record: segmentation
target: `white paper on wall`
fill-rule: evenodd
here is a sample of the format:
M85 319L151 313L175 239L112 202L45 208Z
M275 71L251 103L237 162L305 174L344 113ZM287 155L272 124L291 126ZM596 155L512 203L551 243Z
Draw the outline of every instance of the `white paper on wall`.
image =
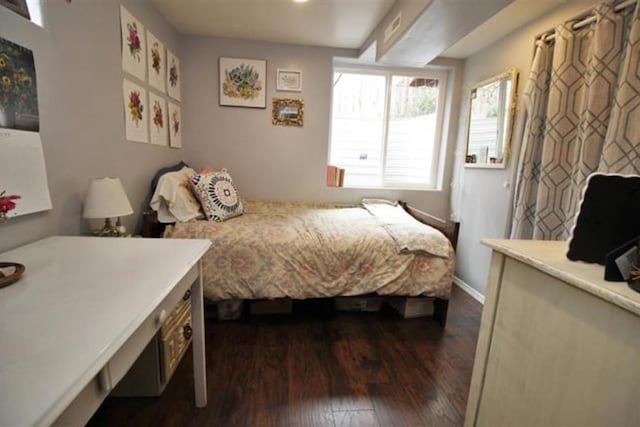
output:
M181 138L182 126L181 111L180 106L170 101L168 103L169 123L170 145L173 148L178 148L182 147L182 136Z
M166 76L167 94L174 99L180 101L181 99L181 93L180 93L182 74L181 76L180 62L178 58L169 50L167 48L167 71Z
M149 118L147 99L147 91L140 86L124 78L123 83L123 89L124 111L126 139L130 141L148 143L148 116Z
M0 129L0 192L5 191L7 195L18 195L22 198L15 201L17 207L8 213L9 217L18 216L52 209L41 139L39 133L7 129Z
M149 85L156 89L165 94L166 59L166 54L164 45L149 31L147 31L147 53L148 75Z
M137 19L125 8L121 5L121 29L122 51L122 66L123 70L133 75L142 81L145 81L146 71L146 50L145 29L141 22Z
M168 146L168 130L167 132L168 124L167 103L164 98L150 91L149 94L150 122L149 126L150 132L150 142L155 145Z

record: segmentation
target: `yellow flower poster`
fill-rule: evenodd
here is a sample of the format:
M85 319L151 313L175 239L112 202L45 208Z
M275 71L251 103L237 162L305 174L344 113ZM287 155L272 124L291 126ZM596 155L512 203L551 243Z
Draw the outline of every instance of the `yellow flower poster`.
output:
M31 50L0 37L0 128L13 129L35 132L39 132L39 118L35 67L33 54Z
M149 113L147 103L147 91L140 86L124 78L123 83L124 111L125 121L125 129L126 139L130 141L146 143L149 141L148 136L148 121Z

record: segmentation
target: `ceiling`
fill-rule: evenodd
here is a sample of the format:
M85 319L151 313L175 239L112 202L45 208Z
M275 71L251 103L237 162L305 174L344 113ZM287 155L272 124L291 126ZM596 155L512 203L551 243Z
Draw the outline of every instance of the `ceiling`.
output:
M452 46L439 55L442 57L455 58L465 58L480 50L548 12L557 7L568 2L568 0L515 0L495 15L486 21L457 42Z
M163 15L179 32L187 34L257 40L282 43L350 48L360 48L367 38L393 5L394 0L310 0L300 3L289 0L152 0Z

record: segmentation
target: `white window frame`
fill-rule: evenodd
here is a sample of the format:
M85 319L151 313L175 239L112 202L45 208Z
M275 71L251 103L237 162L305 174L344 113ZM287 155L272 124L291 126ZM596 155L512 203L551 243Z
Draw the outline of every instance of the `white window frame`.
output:
M330 125L328 151L328 161L331 161L333 138L333 85L336 72L385 76L386 80L383 119L383 129L381 179L380 185L349 185L344 188L367 189L412 190L434 191L438 189L438 178L440 170L440 155L444 143L443 136L443 131L448 83L447 78L449 74L445 70L425 68L406 68L371 66L334 63L332 75ZM434 147L429 184L420 184L389 182L385 181L385 174L387 158L388 132L391 101L391 85L393 76L400 76L420 78L429 78L438 79L439 85L438 102L436 112L436 129L434 137Z

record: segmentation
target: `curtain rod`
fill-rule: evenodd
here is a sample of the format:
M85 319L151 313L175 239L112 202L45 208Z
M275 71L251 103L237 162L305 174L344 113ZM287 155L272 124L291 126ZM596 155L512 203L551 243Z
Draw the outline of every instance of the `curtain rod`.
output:
M593 9L592 9L579 15L574 19L579 19L586 15L591 15L575 23L572 27L572 29L576 30L587 26L594 22L595 22L596 18L593 14ZM613 7L615 12L620 12L629 7L636 4L638 0L625 0ZM553 41L556 38L555 29L553 29L543 33L535 38L538 38L545 42ZM547 33L552 33L550 34L544 35Z

